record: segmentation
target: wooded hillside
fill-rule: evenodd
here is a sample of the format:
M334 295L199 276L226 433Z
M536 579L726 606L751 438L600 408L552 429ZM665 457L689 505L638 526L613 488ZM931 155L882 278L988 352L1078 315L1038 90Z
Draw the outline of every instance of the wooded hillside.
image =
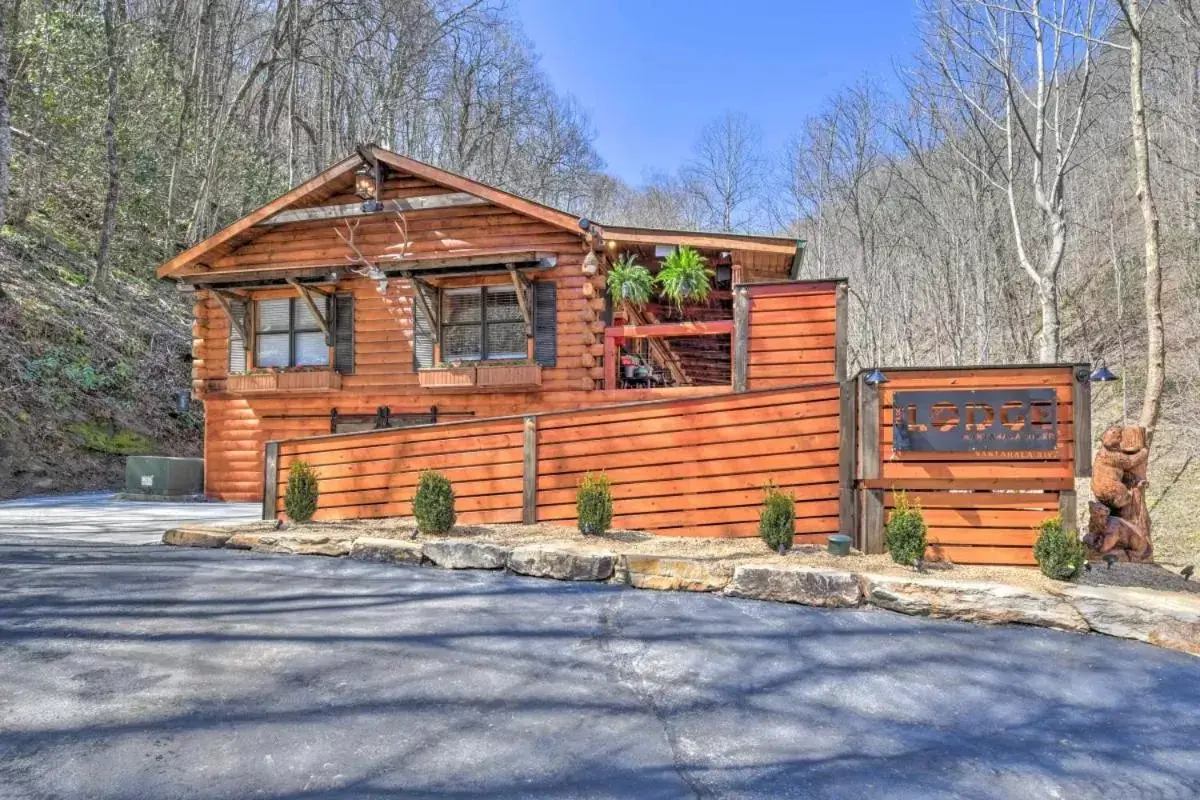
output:
M698 134L689 162L636 187L605 173L587 113L544 76L512 10L499 0L275 0L98 0L82 3L6 1L2 9L0 143L0 196L6 197L0 343L5 371L0 423L49 465L82 445L81 422L149 437L160 450L195 442L194 421L169 416L170 388L186 386L186 309L172 288L152 283L152 267L368 141L607 223L795 234L808 240L804 277L850 277L852 366L1090 360L1104 363L1125 380L1096 390L1095 428L1148 416L1157 424L1150 496L1158 529L1173 531L1162 555L1189 558L1200 545L1190 508L1200 496L1200 422L1200 44L1200 4L1192 0L920 0L922 47L900 70L900 92L864 81L838 92L778 153L764 146L757 122L771 112L722 113L736 99L713 97L713 122ZM0 492L12 494L39 486L6 467ZM1161 373L1155 320L1161 309Z

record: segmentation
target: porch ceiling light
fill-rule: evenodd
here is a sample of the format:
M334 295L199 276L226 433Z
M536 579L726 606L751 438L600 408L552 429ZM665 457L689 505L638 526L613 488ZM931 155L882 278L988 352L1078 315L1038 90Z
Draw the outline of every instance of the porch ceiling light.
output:
M872 386L876 386L885 383L889 380L878 368L874 368L871 372L866 375L864 379L865 383Z

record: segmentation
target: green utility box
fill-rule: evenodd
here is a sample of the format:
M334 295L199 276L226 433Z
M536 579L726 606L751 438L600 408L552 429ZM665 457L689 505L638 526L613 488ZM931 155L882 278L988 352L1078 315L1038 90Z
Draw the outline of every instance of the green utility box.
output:
M204 463L202 458L192 458L149 456L128 456L126 464L126 494L159 497L195 497L204 494Z

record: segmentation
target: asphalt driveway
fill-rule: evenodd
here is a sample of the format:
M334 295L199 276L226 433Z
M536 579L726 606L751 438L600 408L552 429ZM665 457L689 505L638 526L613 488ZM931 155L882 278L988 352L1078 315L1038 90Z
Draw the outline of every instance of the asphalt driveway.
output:
M58 540L65 539L95 543L160 544L164 530L189 523L216 524L250 521L261 518L260 505L251 503L135 502L118 500L114 494L92 493L35 497L0 502L0 538L14 535Z
M629 797L1193 797L1200 793L1200 659L1129 642L1034 629L990 628L909 618L880 611L829 611L748 601L329 559L3 538L0 549L0 798Z

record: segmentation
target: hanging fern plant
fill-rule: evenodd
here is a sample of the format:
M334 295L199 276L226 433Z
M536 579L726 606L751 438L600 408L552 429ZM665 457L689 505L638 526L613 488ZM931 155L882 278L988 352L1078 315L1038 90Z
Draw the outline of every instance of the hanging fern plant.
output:
M654 278L648 270L637 262L637 255L627 253L620 256L609 269L606 278L606 285L615 306L625 303L641 309L650 299L654 284Z
M708 268L706 259L691 247L678 247L666 258L658 275L658 280L662 288L662 293L679 308L688 303L706 301L710 293L713 270Z

